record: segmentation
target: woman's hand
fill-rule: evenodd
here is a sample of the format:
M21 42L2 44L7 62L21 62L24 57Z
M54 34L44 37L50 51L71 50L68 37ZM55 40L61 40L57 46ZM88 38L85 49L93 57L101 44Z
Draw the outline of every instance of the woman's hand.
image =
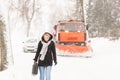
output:
M33 62L36 64L38 64L38 62L36 61Z

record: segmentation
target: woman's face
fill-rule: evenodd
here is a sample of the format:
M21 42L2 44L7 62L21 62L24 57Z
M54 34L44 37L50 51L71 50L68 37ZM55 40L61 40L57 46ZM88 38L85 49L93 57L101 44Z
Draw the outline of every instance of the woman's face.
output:
M44 40L47 41L50 39L50 35L49 34L45 34L44 36Z

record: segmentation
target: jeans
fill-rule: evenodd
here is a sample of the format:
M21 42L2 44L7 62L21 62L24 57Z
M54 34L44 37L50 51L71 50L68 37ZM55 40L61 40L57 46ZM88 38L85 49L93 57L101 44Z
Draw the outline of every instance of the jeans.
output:
M39 66L40 78L40 80L44 80L46 77L46 80L51 80L51 70L52 66Z

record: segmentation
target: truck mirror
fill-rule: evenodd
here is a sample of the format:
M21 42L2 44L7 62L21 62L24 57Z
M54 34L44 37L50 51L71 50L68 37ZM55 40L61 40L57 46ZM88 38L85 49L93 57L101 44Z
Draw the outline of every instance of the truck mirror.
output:
M88 23L86 26L87 31L89 28Z
M55 25L54 28L55 31L57 29L57 25Z

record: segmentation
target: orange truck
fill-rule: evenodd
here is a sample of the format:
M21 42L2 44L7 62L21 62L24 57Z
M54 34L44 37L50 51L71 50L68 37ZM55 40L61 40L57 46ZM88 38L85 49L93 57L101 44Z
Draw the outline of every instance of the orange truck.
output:
M88 40L88 26L86 25L85 24L83 21L75 20L68 20L70 21L65 20L63 21L59 21L57 25L56 24L54 28L55 30L55 37L56 45L57 49L65 52L67 51L69 54L73 54L77 53L84 54L86 52L90 51L91 49L90 44L90 40Z

